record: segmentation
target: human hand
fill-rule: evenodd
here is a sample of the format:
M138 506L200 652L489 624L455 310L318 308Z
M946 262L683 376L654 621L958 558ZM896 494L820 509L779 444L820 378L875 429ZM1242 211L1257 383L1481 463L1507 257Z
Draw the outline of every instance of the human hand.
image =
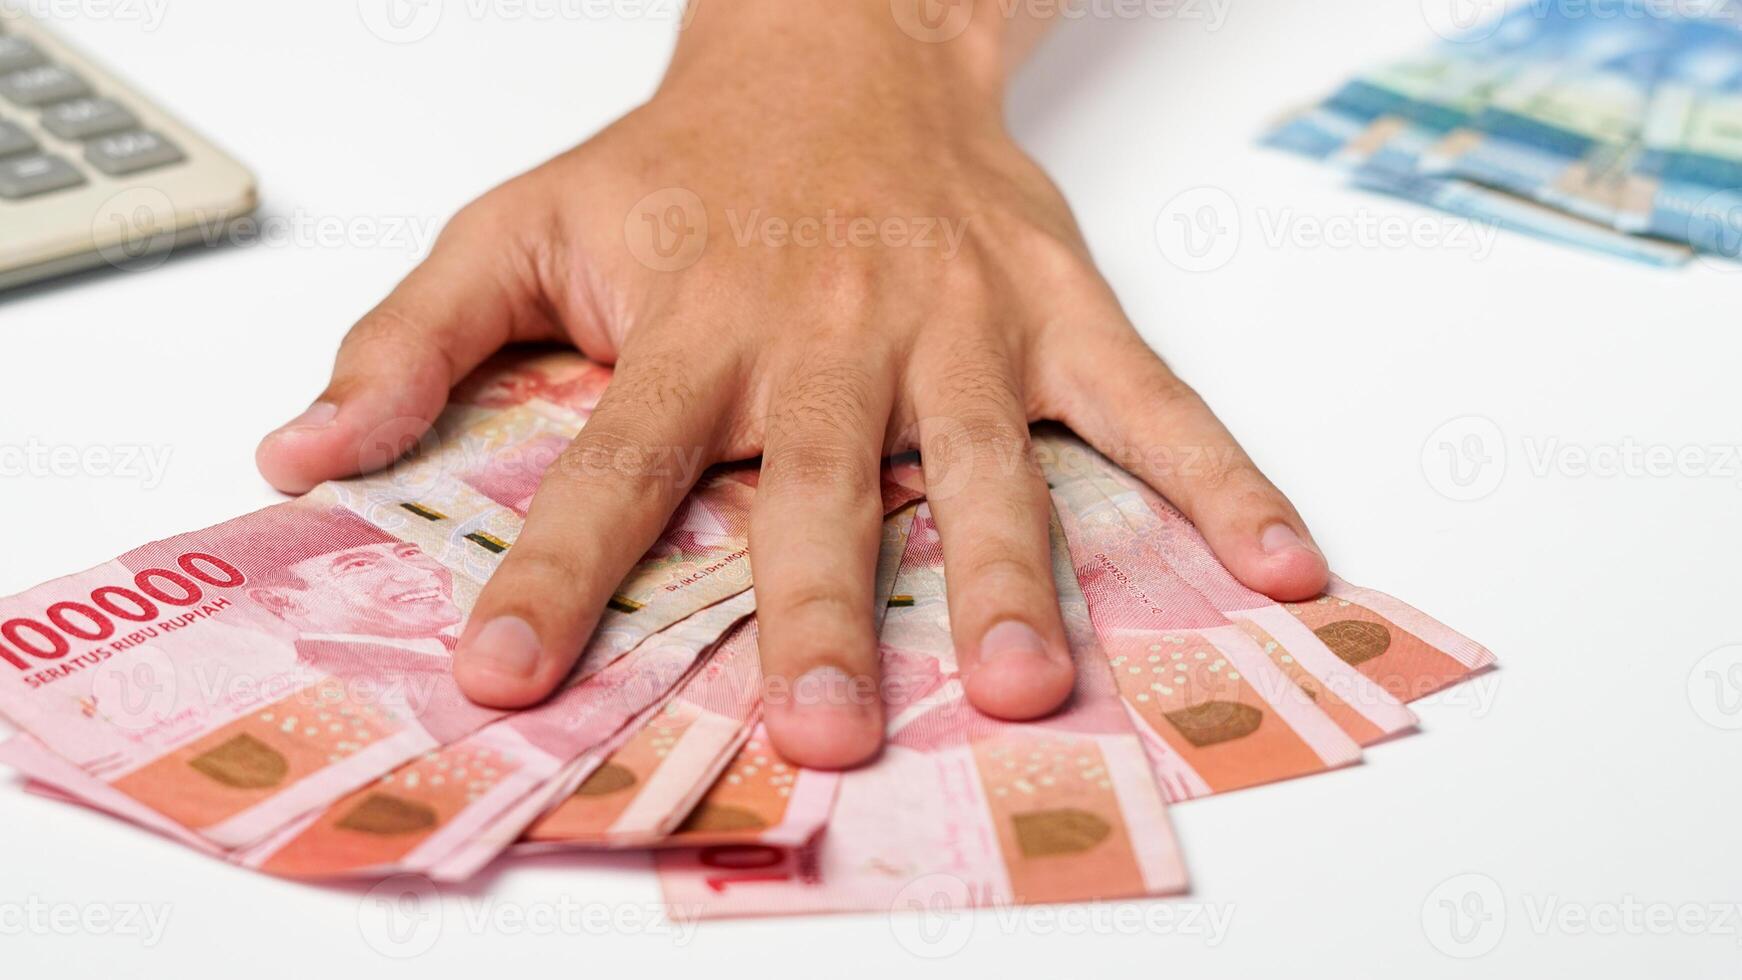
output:
M769 0L756 4L702 4L656 97L589 141L486 194L454 217L427 259L350 332L317 404L261 443L258 465L273 485L292 493L357 472L364 440L393 419L434 420L456 381L508 342L563 340L617 371L571 453L679 449L707 460L763 459L750 532L764 672L796 693L878 675L872 592L881 518L877 474L883 455L919 446L945 555L950 617L969 699L980 711L1015 720L1045 715L1067 699L1074 680L1048 559L1048 489L1028 457L1028 422L1059 419L1163 493L1195 522L1223 562L1243 583L1280 601L1309 598L1324 587L1328 570L1295 509L1259 472L1201 400L1144 344L1095 268L1064 199L1001 126L1005 28L992 4L956 40L931 44L904 33L886 0ZM522 534L480 596L454 659L457 681L473 700L509 709L538 703L567 675L617 585L654 541L694 480L557 465L536 494ZM875 699L795 697L766 705L774 746L795 763L822 768L850 767L876 754L883 736L882 706Z

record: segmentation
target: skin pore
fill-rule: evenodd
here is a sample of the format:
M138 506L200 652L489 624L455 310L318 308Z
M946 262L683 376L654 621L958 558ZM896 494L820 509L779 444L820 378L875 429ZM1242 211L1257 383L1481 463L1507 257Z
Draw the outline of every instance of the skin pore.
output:
M1324 587L1328 568L1301 518L1198 397L1146 346L1097 270L1063 196L1006 131L1001 111L1007 75L1038 36L1037 25L992 3L940 7L972 16L936 31L887 0L700 0L656 95L600 134L481 197L451 220L429 257L345 338L327 388L304 414L263 440L257 459L268 480L289 493L356 472L367 435L390 421L435 419L455 382L505 343L560 340L615 368L615 378L571 451L593 458L673 448L709 460L762 459L751 529L764 674L787 690L835 693L770 701L765 718L776 748L795 763L823 768L851 767L876 755L884 733L871 593L881 523L877 470L884 454L920 447L948 575L950 619L969 699L979 710L1012 720L1044 716L1068 698L1074 680L1048 561L1048 489L1027 457L1029 422L1060 420L1164 494L1198 525L1224 564L1245 584L1278 600L1306 599ZM617 584L657 537L691 484L665 475L562 466L538 488L522 534L480 596L457 650L454 675L469 698L505 709L537 704L565 677ZM948 226L960 235L951 250L921 245L922 229Z

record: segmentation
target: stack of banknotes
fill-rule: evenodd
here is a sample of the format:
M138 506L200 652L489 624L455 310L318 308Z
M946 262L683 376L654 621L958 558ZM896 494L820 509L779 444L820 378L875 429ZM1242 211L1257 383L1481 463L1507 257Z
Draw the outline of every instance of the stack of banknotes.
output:
M565 685L546 703L511 714L467 702L449 676L451 649L481 588L515 541L539 478L584 425L610 374L566 351L500 357L466 382L424 446L387 471L344 481L208 529L175 536L0 602L0 710L18 730L0 752L36 792L103 811L245 869L305 880L420 874L438 881L462 880L509 853L645 848L675 914L710 916L889 909L919 885L968 907L1174 894L1187 880L1166 807L1206 795L1329 770L1358 761L1365 746L1413 728L1409 701L1461 681L1494 662L1489 651L1394 598L1339 581L1315 600L1280 605L1239 585L1178 510L1062 429L1037 429L1034 448L1053 491L1055 575L1080 681L1065 709L1039 722L1015 725L983 716L966 704L949 628L941 550L916 460L896 458L884 471L885 531L876 581L889 746L874 763L846 773L811 771L782 760L759 725L761 684L747 528L757 481L753 464L711 470L619 590Z
M1350 81L1320 103L1284 119L1264 142L1345 168L1355 185L1539 237L1661 266L1680 265L1696 254L1742 257L1742 11L1733 0L1522 0L1495 18L1451 35L1416 56L1372 70Z

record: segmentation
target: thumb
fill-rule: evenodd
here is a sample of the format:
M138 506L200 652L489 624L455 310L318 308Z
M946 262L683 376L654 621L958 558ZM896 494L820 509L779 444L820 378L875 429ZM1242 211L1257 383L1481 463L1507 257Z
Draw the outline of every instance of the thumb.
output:
M385 467L416 442L446 405L450 388L497 349L514 339L549 336L551 332L530 285L534 279L515 270L517 250L506 246L504 233L455 220L439 239L430 256L354 326L341 343L327 388L305 411L262 439L256 454L257 467L270 484L287 493L303 493L322 482Z

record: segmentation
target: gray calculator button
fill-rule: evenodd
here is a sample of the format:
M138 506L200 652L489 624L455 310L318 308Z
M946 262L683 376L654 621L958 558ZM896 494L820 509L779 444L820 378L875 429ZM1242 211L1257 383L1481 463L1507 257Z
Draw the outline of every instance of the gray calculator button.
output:
M0 36L0 73L6 73L44 64L46 60L40 50L31 42L22 38L11 36Z
M41 120L44 127L55 136L67 140L83 140L139 126L138 120L131 112L110 98L80 98L53 105L44 110Z
M0 158L37 150L37 144L30 134L14 123L0 120Z
M85 183L85 178L65 159L55 156L40 154L0 160L0 199L17 200Z
M90 164L108 175L118 176L179 162L186 158L179 148L154 132L142 130L132 130L96 139L86 146L85 157Z
M43 65L0 76L0 93L13 103L23 106L39 106L89 95L90 90L82 78L68 69L57 65Z

